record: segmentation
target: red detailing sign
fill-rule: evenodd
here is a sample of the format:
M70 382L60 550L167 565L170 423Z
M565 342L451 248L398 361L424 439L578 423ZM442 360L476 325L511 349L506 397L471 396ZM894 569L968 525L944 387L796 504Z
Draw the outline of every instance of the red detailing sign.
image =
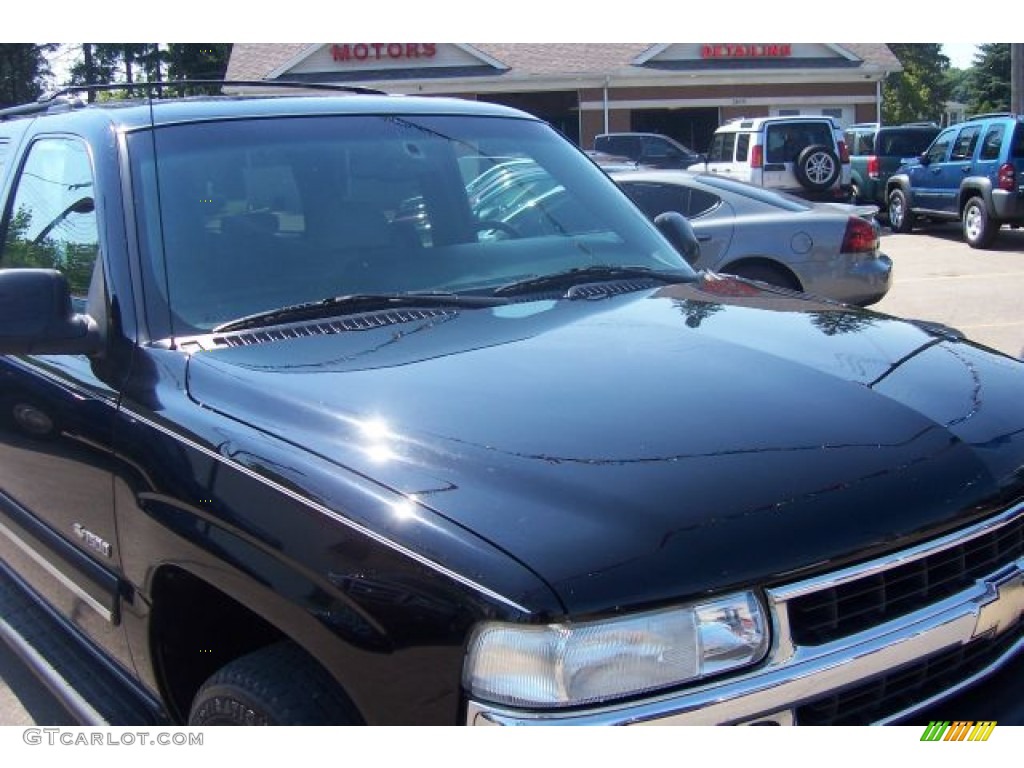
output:
M700 49L702 58L785 58L792 56L792 44L703 44Z
M396 60L404 59L411 60L435 57L438 47L433 43L351 43L349 44L332 44L331 49L332 59L337 62L353 62Z

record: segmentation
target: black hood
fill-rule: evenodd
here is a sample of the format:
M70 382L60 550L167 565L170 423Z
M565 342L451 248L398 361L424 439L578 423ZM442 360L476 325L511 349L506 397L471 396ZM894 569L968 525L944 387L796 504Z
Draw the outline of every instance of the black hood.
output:
M599 611L780 580L907 543L966 522L1020 493L1024 480L1024 364L967 343L938 337L920 327L869 312L760 291L738 281L722 280L632 293L598 301L535 301L489 309L436 311L405 322L198 353L190 361L188 391L195 401L315 452L405 494L503 549L546 579L572 613Z

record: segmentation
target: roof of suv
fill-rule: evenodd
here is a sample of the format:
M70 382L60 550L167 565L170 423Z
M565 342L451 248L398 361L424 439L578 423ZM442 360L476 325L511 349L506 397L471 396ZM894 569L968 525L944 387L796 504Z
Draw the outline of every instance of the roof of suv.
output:
M55 98L0 111L0 122L22 118L55 117L86 113L94 115L100 114L128 129L212 119L327 114L440 114L515 117L527 119L537 119L520 110L490 103L450 98L398 96L379 94L308 93L282 95L270 94L115 100L88 103L80 99Z
M792 123L805 122L829 122L837 131L840 127L835 118L825 115L793 115L791 116L778 116L746 118L746 117L735 118L718 127L715 132L720 132L736 130L759 130L763 125L779 122L788 122Z
M858 134L860 138L848 142L851 155L858 156L875 156L902 157L918 154L926 149L931 140L942 130L937 124L927 122L914 122L896 125L881 125L877 123L854 124L844 129L848 133Z

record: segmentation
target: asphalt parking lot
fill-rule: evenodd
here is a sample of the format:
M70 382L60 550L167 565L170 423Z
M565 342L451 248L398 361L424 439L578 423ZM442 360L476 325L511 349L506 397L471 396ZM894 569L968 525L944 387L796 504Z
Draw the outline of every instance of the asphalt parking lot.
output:
M894 259L894 282L889 294L872 308L883 313L940 322L957 329L970 339L1016 357L1021 357L1024 350L1024 308L1020 305L1024 292L1024 230L1003 229L991 250L973 250L963 242L958 224L946 224L904 235L894 234L883 228L882 249Z
M973 250L963 243L957 225L945 225L907 235L895 235L883 229L882 248L894 261L894 285L888 296L872 308L885 313L939 322L958 329L971 339L1015 357L1024 355L1024 310L1021 305L1024 294L1024 230L1004 230L992 250ZM73 721L9 650L0 641L0 725L68 725ZM973 715L958 710L952 717L969 717ZM975 694L984 702L985 698L983 685ZM1007 674L1019 674L1023 662L1017 662L1016 671ZM974 719L984 719L983 713Z

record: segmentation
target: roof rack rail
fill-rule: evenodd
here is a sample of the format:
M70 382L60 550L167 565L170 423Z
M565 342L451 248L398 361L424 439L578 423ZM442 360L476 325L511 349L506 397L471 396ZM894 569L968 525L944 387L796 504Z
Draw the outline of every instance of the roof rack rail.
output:
M0 109L0 122L11 118L20 117L46 112L67 111L72 109L84 107L86 103L80 99L63 94L52 96L48 94L42 96L36 101L21 105Z
M987 119L992 118L1013 118L1017 117L1017 114L1012 112L990 112L988 113L983 113L969 116L965 120Z
M162 97L164 89L185 90L189 88L232 87L257 87L294 89L376 95L388 95L385 91L369 87L343 84L294 81L254 80L166 80L120 83L110 83L82 85L65 85L41 95L37 101L0 110L0 120L60 110L68 110L86 106L86 101L82 100L81 94L123 91L131 93L138 91L145 92L145 98Z

